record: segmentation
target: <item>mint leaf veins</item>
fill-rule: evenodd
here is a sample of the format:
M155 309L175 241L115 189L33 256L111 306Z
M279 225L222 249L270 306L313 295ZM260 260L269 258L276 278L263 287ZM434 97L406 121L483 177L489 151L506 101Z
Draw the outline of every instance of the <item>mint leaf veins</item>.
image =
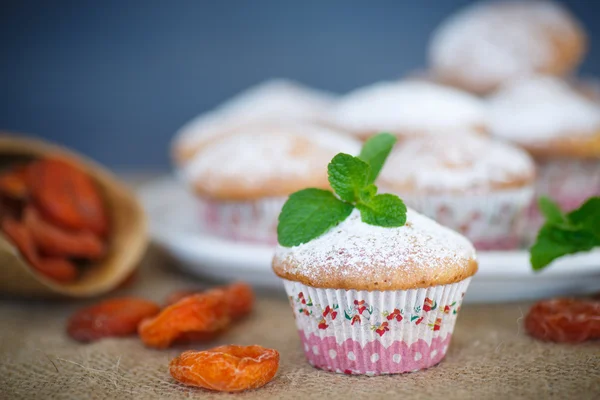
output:
M406 223L406 207L400 198L391 194L377 194L377 187L373 184L382 168L396 140L391 134L381 134L372 138L365 143L359 157L341 153L337 154L328 165L329 183L339 198L330 191L318 189L305 189L292 194L285 204L279 217L278 229L278 239L280 246L291 247L305 243L321 235L347 218L355 207L359 209L362 221L368 224L383 227L400 227Z

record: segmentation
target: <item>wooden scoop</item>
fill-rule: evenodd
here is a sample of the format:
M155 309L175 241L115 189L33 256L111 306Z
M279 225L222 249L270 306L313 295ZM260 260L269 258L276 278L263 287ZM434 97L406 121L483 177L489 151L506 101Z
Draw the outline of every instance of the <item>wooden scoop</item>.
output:
M98 164L67 149L35 139L0 133L0 167L6 167L18 160L30 160L38 158L55 156L70 160L95 180L105 201L111 224L107 254L98 262L85 269L79 278L74 283L62 284L47 278L31 268L10 241L0 232L0 293L25 296L66 297L92 297L108 292L116 287L132 274L144 253L148 243L146 218L142 207L133 194L109 172Z

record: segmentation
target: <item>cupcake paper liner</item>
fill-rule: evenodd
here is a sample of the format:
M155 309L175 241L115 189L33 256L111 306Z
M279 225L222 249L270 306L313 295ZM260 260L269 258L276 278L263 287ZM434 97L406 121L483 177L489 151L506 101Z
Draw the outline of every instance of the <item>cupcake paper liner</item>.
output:
M285 288L295 315L297 326L308 362L316 368L339 373L374 375L410 372L430 367L440 362L446 353L462 301L471 277L457 283L426 288L395 291L363 291L336 289L319 289L284 279Z
M242 241L263 243L276 245L277 241L277 224L279 214L287 198L282 196L272 198L266 198L254 201L227 202L204 199L200 199L200 210L203 229L208 234L235 241Z
M398 193L406 204L417 211L435 220L442 225L459 232L471 240L478 250L512 250L522 246L526 227L526 215L532 201L534 192L533 186L517 189L500 191L489 194L461 195L427 195L417 196Z
M590 197L600 195L600 159L585 160L571 159L555 159L555 160L537 161L538 175L536 182L535 193L536 198L545 195L550 197L558 203L564 210L569 211L577 208ZM530 241L534 239L544 220L538 211L537 201L532 203L528 213L527 226Z

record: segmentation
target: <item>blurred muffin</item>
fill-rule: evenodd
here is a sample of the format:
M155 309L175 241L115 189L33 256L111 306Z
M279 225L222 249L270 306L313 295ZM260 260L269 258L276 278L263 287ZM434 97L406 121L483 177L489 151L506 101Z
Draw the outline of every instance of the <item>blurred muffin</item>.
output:
M265 120L295 120L315 122L323 122L327 111L335 99L333 95L322 91L316 90L286 79L272 79L257 85L246 90L229 100L212 111L201 115L184 125L176 134L173 146L173 157L176 163L183 163L193 156L196 151L202 144L216 136L223 134L249 123Z
M361 139L365 139L381 132L388 132L401 138L445 135L452 131L461 132L466 130L487 131L486 115L483 103L474 96L455 89L418 80L409 80L396 82L382 82L358 89L344 96L332 109L330 123L335 126Z
M307 359L311 365L324 370L340 373L373 375L404 373L431 367L443 359L448 348L461 303L471 279L478 269L475 251L467 239L408 208L406 224L402 227L388 228L370 225L363 222L357 209L344 221L319 237L307 243L292 247L278 247L273 258L273 270L284 282Z
M597 78L589 77L578 78L570 77L567 81L573 89L585 97L595 102L600 103L600 82Z
M519 246L523 232L524 214L531 203L535 173L533 161L525 151L506 143L476 134L465 133L435 138L419 138L400 143L392 152L379 178L379 185L388 191L397 194L410 206L450 228L459 231L473 241L476 248L484 250L495 249L513 249Z
M536 185L537 195L549 195L567 209L576 208L588 197L600 194L600 104L581 93L565 82L553 77L536 77L529 79L520 80L506 86L489 99L491 129L495 135L513 141L528 150L534 157L538 165L538 177ZM537 212L532 209L532 230L538 226L540 221Z
M276 228L278 215L288 195L305 187L328 188L327 166L332 157L338 153L358 154L361 144L350 137L320 126L304 122L263 121L241 126L204 144L177 172L199 197L204 229L210 234L236 240L276 243Z
M443 81L476 93L489 93L501 84L519 77L533 73L541 73L555 75L564 75L574 70L580 63L586 50L586 37L581 26L567 10L552 1L485 1L466 8L448 18L434 33L431 40L429 52L430 63L433 70Z

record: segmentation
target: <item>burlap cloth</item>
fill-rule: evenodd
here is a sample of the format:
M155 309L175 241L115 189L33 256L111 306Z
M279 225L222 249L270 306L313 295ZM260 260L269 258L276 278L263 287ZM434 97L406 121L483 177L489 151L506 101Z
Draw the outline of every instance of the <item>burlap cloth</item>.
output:
M485 398L535 399L600 398L600 344L564 345L541 343L524 335L521 320L529 304L465 305L461 311L449 353L439 366L424 371L402 375L374 377L358 377L333 374L313 369L305 361L289 306L283 292L261 292L254 315L237 325L215 343L259 344L279 350L281 354L280 370L275 380L262 389L235 395L244 399L295 398L408 398L446 399ZM65 335L65 321L70 314L87 302L57 302L2 299L0 303L0 399L30 398L45 399L98 399L213 398L228 396L182 386L171 380L167 367L169 360L187 348L183 347L162 351L146 349L137 338L105 340L87 345L75 343ZM161 302L171 290L197 285L193 279L172 268L172 263L159 249L151 248L136 280L130 288L120 290L113 295L138 295Z
M311 398L380 399L388 398L433 399L547 399L596 399L600 398L600 343L565 345L542 343L531 339L523 333L522 318L530 304L466 305L462 308L447 356L438 366L425 371L395 376L363 377L339 375L316 370L306 363L287 300L282 292L261 292L253 315L233 328L213 344L258 344L276 349L282 354L278 376L270 384L258 390L234 395L244 399L307 399ZM73 342L65 335L65 321L74 310L90 302L29 301L0 298L0 399L146 399L219 398L233 396L180 386L170 377L167 366L171 359L184 350L203 346L182 347L161 351L146 349L137 338L104 340L86 345ZM137 295L161 302L171 290L198 286L198 281L177 271L166 255L157 248L150 248L133 286L118 291L110 296Z

